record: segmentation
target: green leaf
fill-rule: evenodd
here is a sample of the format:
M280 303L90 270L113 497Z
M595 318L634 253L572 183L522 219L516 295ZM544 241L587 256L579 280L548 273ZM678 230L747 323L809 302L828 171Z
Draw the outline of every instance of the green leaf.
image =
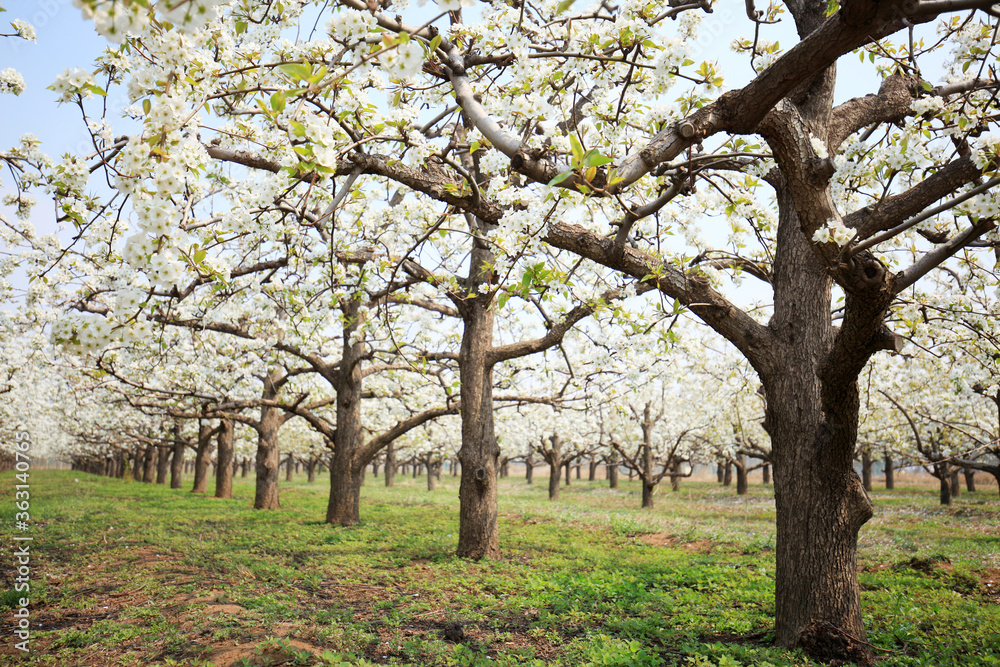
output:
M571 134L570 137L571 148L573 155L573 167L579 167L584 153L582 146L576 136Z
M248 23L245 21L236 20L235 26L236 34L239 35L245 32L248 27Z
M612 162L611 159L603 155L596 149L592 149L585 154L581 163L581 168L598 167Z
M442 40L442 38L440 34L433 36L429 46L432 52L438 48Z
M206 249L199 249L194 255L194 263L198 264L202 263L205 259L207 255Z
M556 9L556 14L560 14L566 10L574 4L575 0L562 0L559 4Z
M148 115L151 110L151 103L150 99L146 98L142 102L142 106L144 114Z
M312 73L312 68L308 65L300 63L287 63L281 65L277 68L295 80L308 80Z
M281 113L286 107L286 97L284 91L278 91L271 96L270 101L271 108L277 113Z
M479 141L475 141L470 145L469 154L473 154L477 151L478 151L481 146L480 142Z
M559 174L551 180L548 184L550 186L555 186L569 178L573 175L573 171L567 171Z

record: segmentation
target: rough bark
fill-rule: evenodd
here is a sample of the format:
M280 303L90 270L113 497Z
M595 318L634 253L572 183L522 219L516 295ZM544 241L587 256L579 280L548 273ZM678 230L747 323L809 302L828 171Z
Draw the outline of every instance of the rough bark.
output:
M459 557L478 559L494 559L500 556L498 524L497 477L500 449L495 435L493 413L493 363L490 354L493 348L494 313L492 294L478 293L478 285L490 283L493 256L484 242L475 238L470 260L470 274L465 286L467 294L453 300L462 318L463 332L459 355L461 405L462 441L458 456L461 463L459 541L457 551Z
M394 444L391 442L387 445L384 466L384 483L387 488L393 487L396 473L397 465L394 447Z
M148 443L143 456L143 474L142 481L146 483L151 483L155 482L157 457L158 449L154 443Z
M368 346L360 333L360 304L356 299L346 298L341 300L340 305L345 322L342 344L342 355L336 378L336 428L333 454L330 460L331 486L325 522L347 526L360 522L360 491L362 483L362 473L368 462L359 456L359 451L363 445L363 434L361 410L363 376L360 365Z
M560 487L560 473L563 465L562 438L557 434L553 434L549 439L550 447L545 447L543 442L542 448L539 450L545 460L549 464L550 470L548 485L548 497L550 501L554 501L558 499Z
M953 498L959 498L961 494L960 469L956 466L952 466L950 472L950 476L951 494Z
M279 477L280 451L278 439L279 430L285 422L281 413L277 408L265 406L260 409L260 416L255 426L258 435L257 448L255 458L255 488L254 509L280 509L279 494ZM277 372L272 372L265 379L262 395L265 400L272 400L278 395L274 383L278 376Z
M186 447L186 443L181 435L181 428L180 424L176 424L173 430L174 444L173 444L170 468L170 488L174 489L178 489L182 488L182 472Z
M222 418L217 439L216 480L215 498L232 499L234 462L234 448L233 444L234 432L234 423L227 418Z
M200 420L198 442L194 467L194 477L192 493L207 493L207 488L208 472L211 464L213 440L212 442L213 429L206 420Z
M166 484L170 461L170 457L172 450L170 445L157 445L156 484Z
M963 474L965 479L967 492L972 493L976 493L975 474L975 470L968 468L963 468Z
M746 455L740 453L735 464L737 493L739 495L747 495L749 490Z

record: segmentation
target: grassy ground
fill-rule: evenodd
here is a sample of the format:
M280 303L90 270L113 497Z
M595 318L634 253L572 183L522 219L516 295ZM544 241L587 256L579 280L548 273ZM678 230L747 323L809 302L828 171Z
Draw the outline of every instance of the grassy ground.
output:
M62 471L31 472L31 655L19 654L9 630L14 605L11 528L14 517L13 476L0 475L0 519L4 530L0 594L6 627L0 649L0 665L207 665L228 666L413 664L460 665L688 665L698 667L811 665L805 656L772 645L774 510L769 488L756 485L745 499L712 483L686 483L678 494L661 488L656 510L639 510L639 489L626 483L617 491L575 480L557 503L547 502L544 479L529 487L519 479L501 479L501 561L476 563L457 559L457 481L446 476L441 488L429 494L422 480L399 477L393 490L372 479L364 489L362 525L347 529L323 524L326 484L283 484L280 512L253 512L250 483L237 479L235 501L221 501L180 491ZM964 495L951 509L938 507L934 487L908 487L874 494L878 512L861 534L860 571L867 628L883 665L1000 665L1000 502L995 491Z

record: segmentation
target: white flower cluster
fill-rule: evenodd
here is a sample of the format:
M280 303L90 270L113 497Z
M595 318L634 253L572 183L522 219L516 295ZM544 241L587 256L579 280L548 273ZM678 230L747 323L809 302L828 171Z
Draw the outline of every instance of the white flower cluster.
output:
M854 232L845 226L841 220L837 219L831 219L826 222L824 226L820 227L814 234L812 238L813 242L824 243L834 242L840 247L847 245L854 236Z
M979 137L974 141L972 153L972 158L977 167L984 171L991 162L995 162L1000 152L1000 137L993 134L986 134Z
M157 128L162 128L168 131L179 128L186 116L186 106L184 101L181 97L174 95L165 95L159 97L152 106L148 118L148 122Z
M206 25L218 16L217 7L227 0L191 0L183 1L171 0L167 2L160 2L159 6L165 18L171 22L180 32L192 33Z
M15 29L17 36L31 42L37 42L36 33L35 28L31 25L20 19L16 19L10 22L11 26Z
M60 345L69 352L73 354L83 354L100 351L107 347L114 339L114 323L101 315L89 313L69 314L53 323L51 331L51 339L54 344Z
M90 73L80 68L65 69L56 79L49 88L60 95L59 102L68 102L72 100L74 95L80 94L83 98L88 98L92 96L92 92L84 87L93 83L93 79Z
M911 108L916 114L921 115L928 113L933 113L944 109L944 100L939 96L925 96L911 102Z
M25 89L25 83L22 75L17 71L12 68L5 68L0 73L0 94L9 94L20 95Z
M817 157L824 159L829 157L829 156L825 142L816 136L810 135L810 144Z
M376 25L376 19L371 13L350 9L340 9L327 24L326 28L329 35L336 41L347 44L353 44L363 39Z
M78 193L82 193L87 184L90 174L86 162L69 157L56 168L59 175L59 179L67 191Z
M75 6L80 9L85 19L93 21L97 32L113 43L122 43L128 35L138 33L149 24L152 14L138 2L123 0L73 0ZM218 16L217 7L226 0L162 0L152 7L161 12L163 18L181 32L190 34L199 30Z
M390 55L388 65L392 73L401 78L406 78L414 76L421 71L424 60L424 52L422 46L416 41L411 39L399 45Z

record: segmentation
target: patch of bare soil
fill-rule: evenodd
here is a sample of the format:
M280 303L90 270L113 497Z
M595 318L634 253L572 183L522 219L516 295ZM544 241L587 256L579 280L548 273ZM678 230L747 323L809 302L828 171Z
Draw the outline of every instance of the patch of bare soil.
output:
M677 547L682 548L692 553L707 554L711 552L718 544L707 539L701 539L685 542L681 537L667 533L639 534L636 539L651 546L662 547Z
M548 661L558 658L562 643L548 634L533 631L532 625L538 618L538 610L529 610L520 616L486 621L463 621L462 604L445 593L433 601L411 591L391 575L382 580L362 584L326 579L306 587L286 586L283 591L295 594L297 610L290 612L288 622L276 622L233 602L232 591L236 588L273 592L273 584L258 582L251 572L236 571L229 581L214 573L183 562L183 556L146 546L125 551L105 551L92 560L94 566L81 569L70 553L50 552L43 571L59 602L33 611L32 628L52 634L31 638L33 656L61 656L61 667L128 667L162 663L166 660L201 659L217 667L231 667L237 664L270 667L344 648L325 643L323 629L311 621L319 609L340 609L375 638L359 650L372 662L385 664L395 657L419 663L423 656L410 654L404 644L411 640L441 640L461 644L486 656L530 649L537 658ZM400 582L429 579L438 576L429 559L418 558L403 565ZM147 630L153 619L167 618L176 632L170 643ZM6 643L0 647L0 666L32 663ZM410 621L403 626L386 623L387 607L397 608ZM430 610L413 614L407 610L412 604L430 605ZM101 620L116 623L120 630L108 631L108 625L95 627Z
M1000 569L987 569L981 573L982 578L981 583L985 595L995 603L1000 604Z

